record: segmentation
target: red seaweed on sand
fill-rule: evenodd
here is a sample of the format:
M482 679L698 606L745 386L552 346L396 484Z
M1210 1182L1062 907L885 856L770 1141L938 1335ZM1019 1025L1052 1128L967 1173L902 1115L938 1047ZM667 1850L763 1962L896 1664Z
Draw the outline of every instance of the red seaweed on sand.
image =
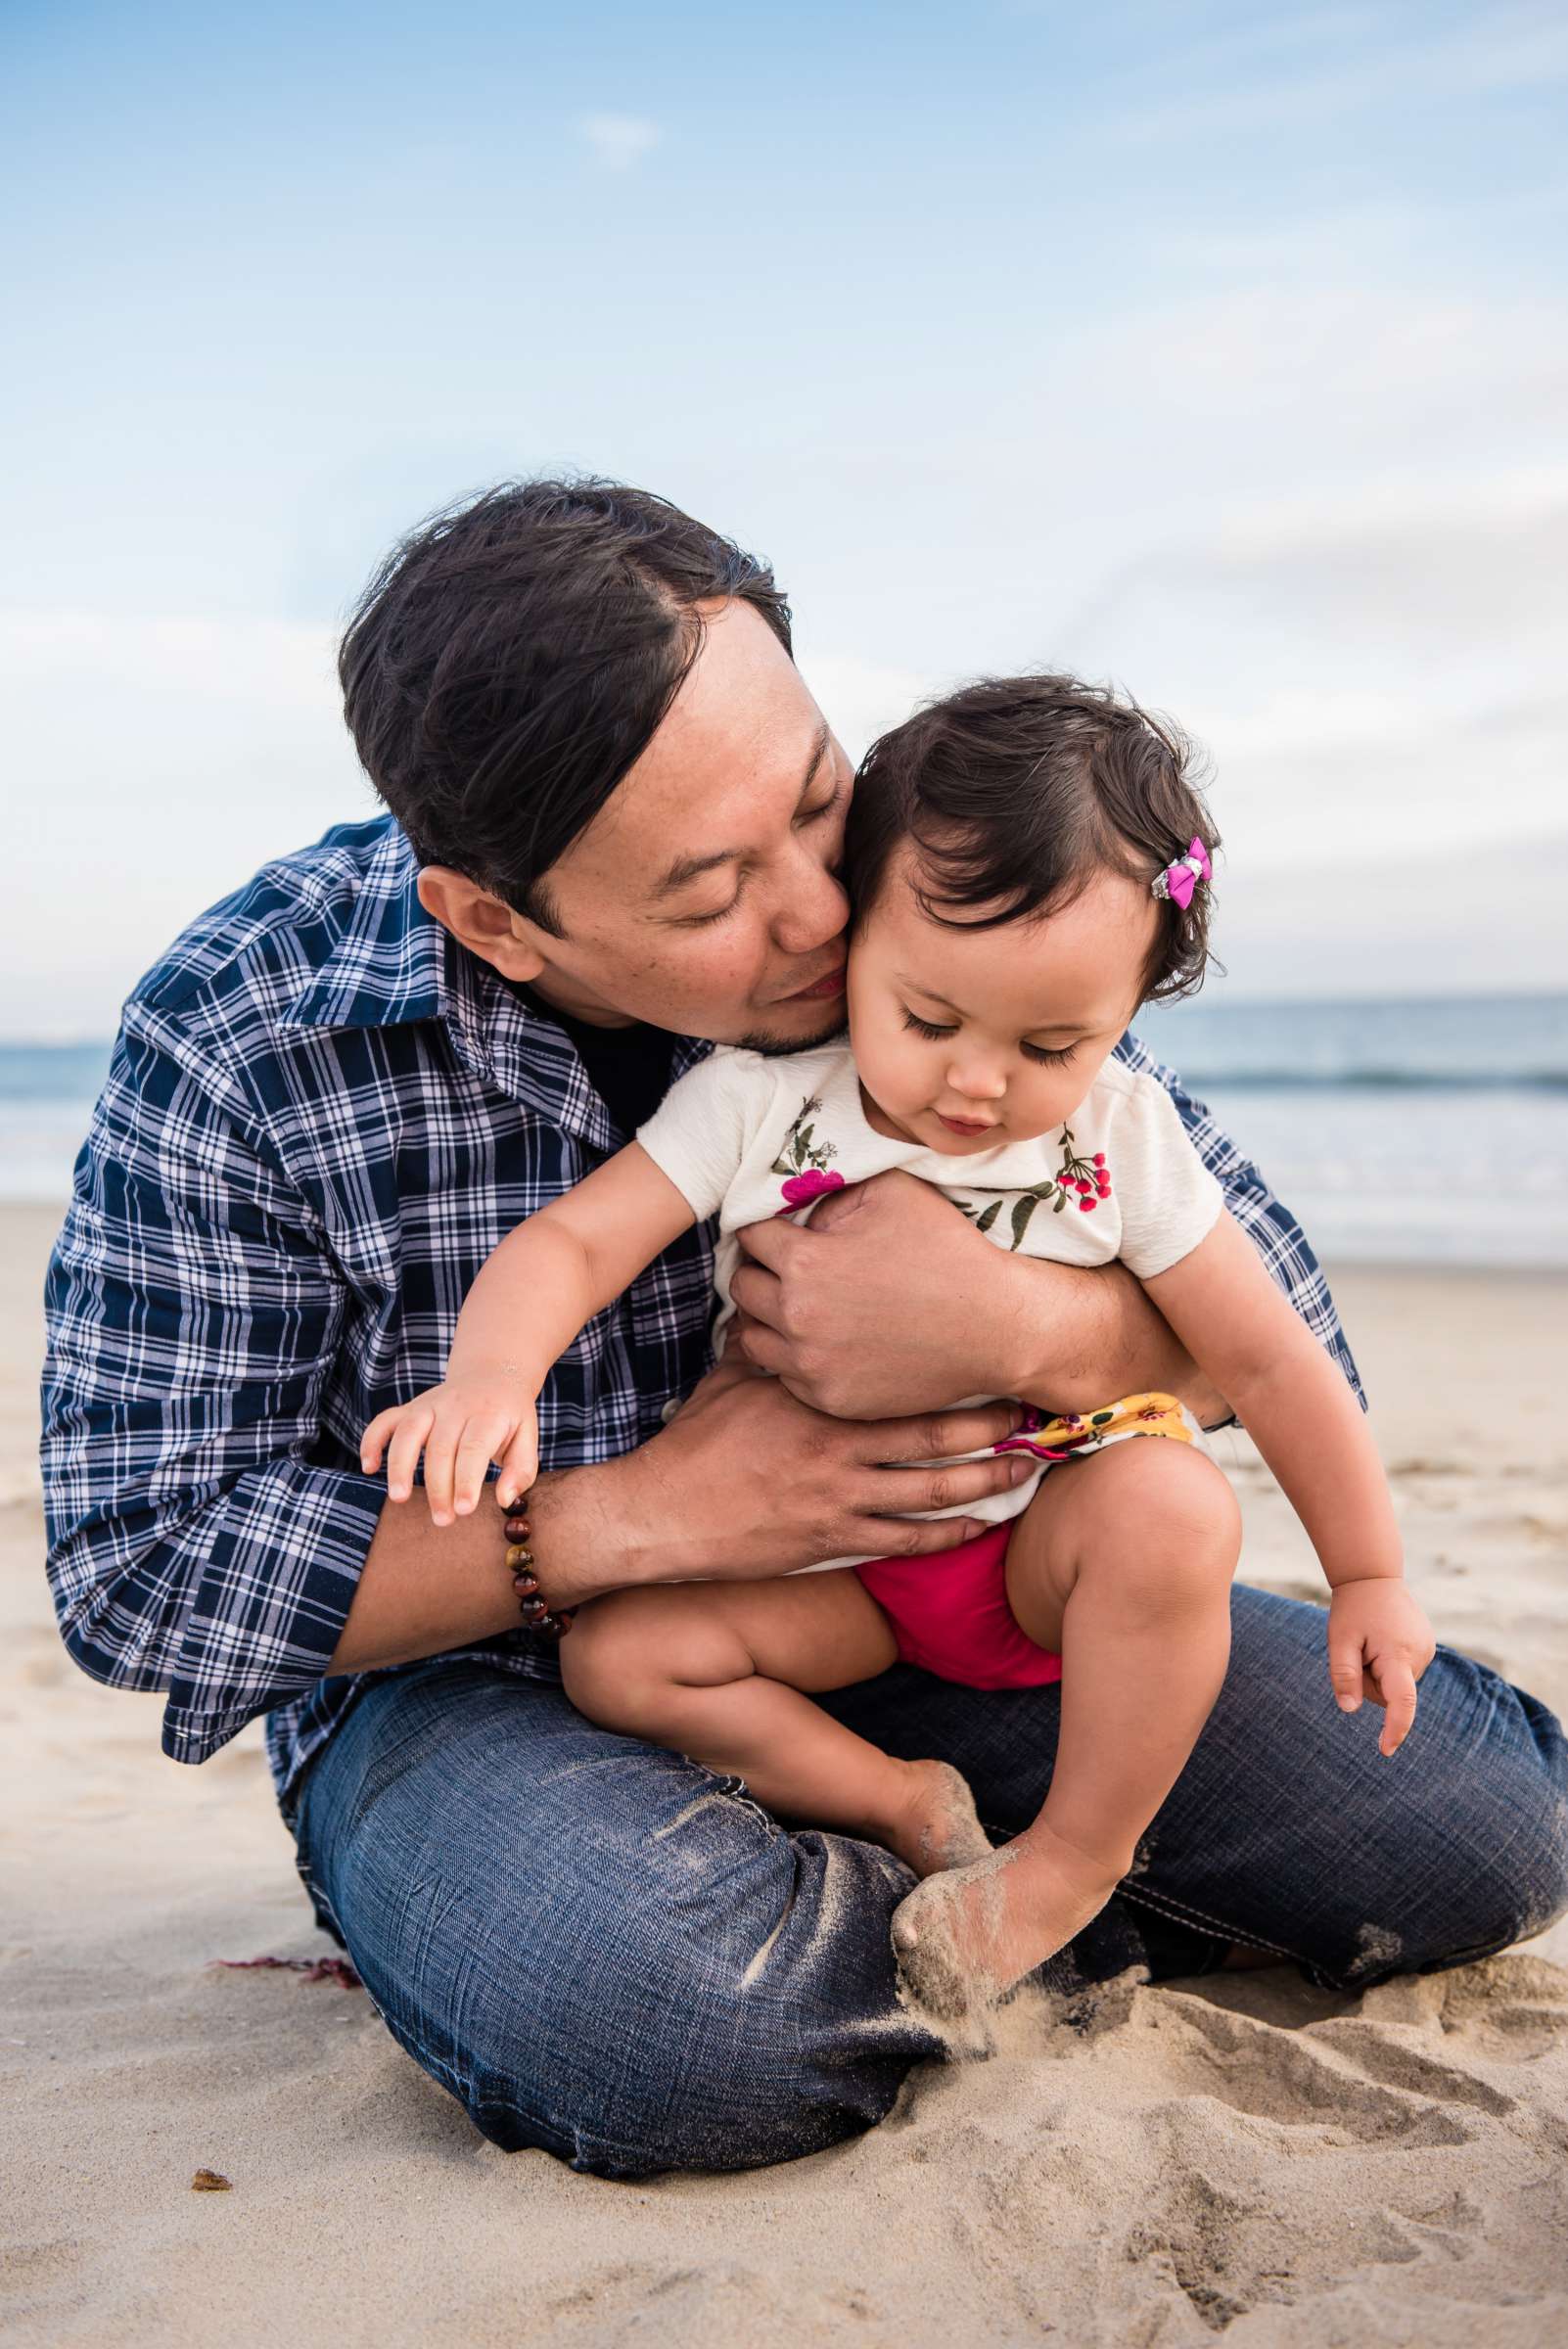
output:
M213 1959L212 1965L230 1970L274 1969L297 1972L303 1982L332 1982L346 1990L363 1988L361 1979L347 1959L333 1958L314 1959L264 1956L243 1960Z

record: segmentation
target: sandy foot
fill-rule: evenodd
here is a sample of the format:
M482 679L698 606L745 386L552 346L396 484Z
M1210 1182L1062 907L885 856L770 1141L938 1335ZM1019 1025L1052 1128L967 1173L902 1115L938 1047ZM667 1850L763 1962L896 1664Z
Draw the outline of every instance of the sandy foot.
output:
M1010 1845L971 1865L930 1877L909 1894L893 1916L892 1933L901 1983L910 2000L946 2022L992 2004L1079 1933L1106 1904L1121 1877L1038 1825Z
M899 1819L889 1824L888 1845L921 1878L961 1868L993 1856L993 1848L978 1817L969 1784L955 1769L941 1761L923 1760L904 1765L910 1780L907 1806Z

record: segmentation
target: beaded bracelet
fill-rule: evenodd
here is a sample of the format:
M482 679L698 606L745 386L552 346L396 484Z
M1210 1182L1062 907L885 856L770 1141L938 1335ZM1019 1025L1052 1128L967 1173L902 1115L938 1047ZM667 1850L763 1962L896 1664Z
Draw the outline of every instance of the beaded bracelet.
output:
M519 1596L521 1614L526 1628L546 1637L558 1639L570 1629L575 1611L566 1609L552 1612L540 1594L535 1575L533 1554L528 1544L530 1532L530 1521L515 1509L506 1516L505 1533L507 1542L506 1564L513 1573L513 1586Z

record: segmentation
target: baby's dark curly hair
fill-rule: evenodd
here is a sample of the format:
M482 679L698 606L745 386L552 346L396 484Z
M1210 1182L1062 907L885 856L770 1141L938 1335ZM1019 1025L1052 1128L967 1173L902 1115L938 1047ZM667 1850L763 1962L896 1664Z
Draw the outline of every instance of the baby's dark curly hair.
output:
M980 680L919 712L872 745L857 774L846 841L846 878L857 920L872 908L899 844L912 842L920 861L919 902L932 918L989 928L1048 912L1072 901L1099 868L1150 884L1199 837L1212 855L1220 842L1192 777L1193 748L1176 728L1107 689L1059 674ZM1142 1000L1166 1000L1197 992L1210 961L1211 887L1202 884L1185 909L1162 899L1157 937L1144 977Z

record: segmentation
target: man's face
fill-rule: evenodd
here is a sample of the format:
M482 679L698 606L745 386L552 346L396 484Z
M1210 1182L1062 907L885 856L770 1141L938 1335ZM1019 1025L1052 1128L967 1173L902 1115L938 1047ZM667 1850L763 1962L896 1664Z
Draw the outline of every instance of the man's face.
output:
M706 632L697 660L648 747L597 816L549 872L545 886L565 936L557 938L515 915L510 933L528 951L530 968L510 968L503 951L482 948L510 976L527 978L541 996L575 1016L612 1024L640 1019L678 1033L767 1050L791 1050L821 1040L843 1026L846 898L837 877L853 769L790 659L761 618L745 602L699 606Z

